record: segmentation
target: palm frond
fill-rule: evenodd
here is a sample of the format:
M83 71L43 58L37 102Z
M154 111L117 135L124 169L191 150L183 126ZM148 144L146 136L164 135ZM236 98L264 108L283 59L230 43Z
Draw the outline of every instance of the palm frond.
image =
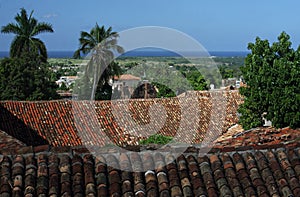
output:
M26 34L28 35L32 35L32 34L38 23L38 22L35 18L31 18L28 22L28 26L27 24L28 27L26 27Z
M32 38L33 46L37 49L39 54L40 54L41 57L43 62L46 62L47 58L47 50L45 45L40 39L36 38Z
M51 24L42 22L43 23L39 23L35 25L31 34L31 36L34 36L38 34L46 32L50 32L50 33L54 32L54 31Z
M81 33L80 39L90 40L89 41L89 42L94 43L96 43L96 40L93 35L87 32L83 31Z
M120 54L123 54L125 52L124 48L118 45L115 46L117 52Z
M2 27L1 32L4 33L13 33L17 35L12 42L10 50L11 57L20 57L24 53L32 52L42 56L44 62L47 58L47 53L45 44L39 39L33 37L40 33L47 32L53 32L51 24L45 23L39 23L33 16L33 10L28 17L26 10L22 7L21 10L15 17L16 24L12 23Z
M92 40L85 38L80 38L79 41L81 46L85 45L89 45L91 47L95 47L97 43L98 42L95 42Z
M73 55L73 58L77 59L81 58L80 50L79 49L75 51Z
M2 27L1 29L1 33L8 33L21 34L22 31L18 25L11 23L7 24L7 25Z
M10 48L10 57L20 57L22 53L23 47L24 49L24 38L20 36L16 36L13 40Z
M21 8L21 14L17 14L17 17L16 15L15 19L20 27L25 28L29 27L28 26L29 19L28 18L26 10L23 8Z
M20 11L20 15L19 13L15 16L15 20L19 23L20 23L23 21L21 20L28 19L27 12L24 8L21 8Z
M121 74L121 71L118 65L113 63L115 51L122 52L124 51L122 47L117 45L117 40L118 34L112 31L112 26L107 29L103 26L99 26L97 22L96 25L91 29L89 33L87 32L81 32L79 40L80 46L78 50L74 54L75 57L77 57L82 53L84 54L91 53L90 59L86 67L85 76L87 76L93 73L93 76L89 76L92 78L93 82L91 95L91 99L93 98L98 84L98 85L102 86L110 80L112 76Z

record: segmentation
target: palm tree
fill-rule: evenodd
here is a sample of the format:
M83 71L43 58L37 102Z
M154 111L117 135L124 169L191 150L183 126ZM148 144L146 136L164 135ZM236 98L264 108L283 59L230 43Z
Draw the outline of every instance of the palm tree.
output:
M95 99L94 98L97 87L97 82L99 86L100 84L100 89L106 83L114 76L120 74L120 69L118 65L113 62L114 56L114 52L123 53L124 51L122 47L117 44L118 33L112 31L112 26L107 29L103 26L100 27L96 22L95 28L94 26L89 33L84 31L82 31L79 39L80 45L79 49L74 52L74 58L81 58L81 53L85 55L90 54L90 60L85 70L85 74L88 75L93 72L93 76L91 76L93 82L91 96L91 100Z
M33 52L42 57L42 61L46 62L47 58L47 52L45 44L39 39L34 37L41 33L48 32L54 32L51 24L46 23L42 22L38 22L33 16L33 10L28 17L26 10L22 7L19 15L19 12L15 17L16 23L10 23L0 29L2 33L12 33L16 35L11 44L10 49L10 57L20 57L24 54Z

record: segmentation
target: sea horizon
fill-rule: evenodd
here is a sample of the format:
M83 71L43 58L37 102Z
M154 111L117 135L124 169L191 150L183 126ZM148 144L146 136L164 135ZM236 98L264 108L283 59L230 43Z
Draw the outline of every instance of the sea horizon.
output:
M119 57L180 57L180 55L174 52L170 51L161 51L149 50L145 51L141 50L137 50L133 51L130 51L123 54ZM209 55L215 57L245 57L251 52L247 51L208 51ZM48 51L48 58L73 58L73 55L74 51ZM7 51L0 51L0 58L10 57L9 56L9 52ZM189 52L185 52L185 55L187 55L191 57L196 57L199 53L191 51Z

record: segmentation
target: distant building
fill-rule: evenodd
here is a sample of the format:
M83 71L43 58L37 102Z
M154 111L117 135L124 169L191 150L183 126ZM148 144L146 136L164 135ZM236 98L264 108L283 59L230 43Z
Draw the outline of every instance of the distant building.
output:
M77 96L77 94L73 94L72 92L68 91L59 90L56 92L60 95L61 99L69 100L73 99L77 99L78 94Z
M141 81L141 78L130 74L123 74L125 75L115 76L113 81L111 82L113 94L113 97L119 99L123 99L130 98L133 93L135 89Z
M136 88L131 96L131 98L142 98L146 99L151 98L156 98L157 96L157 88L146 80L143 81L139 83L137 88Z
M234 78L229 78L227 79L222 79L222 87L220 88L225 89L227 88L225 87L230 87L230 89L237 89L241 87L243 83L241 77L240 79Z
M78 78L78 76L61 76L59 80L56 81L56 83L60 88L63 83L66 85L66 87L70 87L71 85L75 83L75 82Z

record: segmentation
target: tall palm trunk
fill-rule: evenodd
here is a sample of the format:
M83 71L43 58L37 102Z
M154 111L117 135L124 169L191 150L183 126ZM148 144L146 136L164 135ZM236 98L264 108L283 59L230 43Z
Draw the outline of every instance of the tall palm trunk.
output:
M97 87L97 84L99 80L98 77L98 66L95 66L95 68L93 80L93 84L92 88L91 97L90 96L91 100L94 100Z
M74 52L74 58L80 58L80 53L86 54L91 53L91 58L86 68L86 75L92 77L92 84L91 95L85 95L93 100L95 97L98 84L102 87L112 77L116 74L118 75L120 73L114 73L112 68L110 68L112 61L113 63L114 55L113 51L120 53L124 52L123 48L117 45L117 40L118 34L112 31L111 26L107 30L103 27L105 26L99 27L97 23L96 26L89 32L91 33L85 32L81 32L81 36L79 40L80 42L80 48ZM88 72L93 71L93 74Z

